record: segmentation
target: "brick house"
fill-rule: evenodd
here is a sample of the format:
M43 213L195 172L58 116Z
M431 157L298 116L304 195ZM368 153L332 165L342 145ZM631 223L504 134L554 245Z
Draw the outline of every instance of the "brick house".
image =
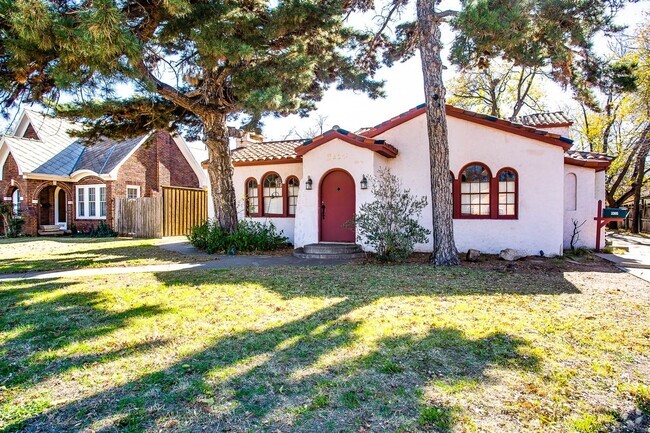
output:
M26 110L21 115L13 134L2 137L0 144L0 191L3 202L11 201L14 207L25 219L24 234L35 235L46 226L59 226L59 233L71 230L73 224L80 230L86 230L104 221L113 226L114 198L152 197L162 194L162 186L203 188L206 183L205 175L182 138L162 131L153 131L148 134L124 140L103 139L87 147L82 140L70 134L81 126L61 119Z

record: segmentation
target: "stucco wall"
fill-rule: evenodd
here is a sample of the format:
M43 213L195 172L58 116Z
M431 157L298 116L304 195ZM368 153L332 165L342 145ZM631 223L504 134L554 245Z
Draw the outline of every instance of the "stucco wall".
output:
M513 248L533 256L543 251L545 255L561 255L566 236L566 222L564 200L564 150L560 147L448 116L450 151L450 167L456 179L463 167L472 162L480 162L487 166L494 177L501 168L510 167L518 172L518 219L454 219L454 228L457 247L461 252L473 247L487 253L496 253L505 248ZM344 169L353 176L356 187L356 210L363 203L372 199L370 189L361 191L359 183L363 176L375 175L380 167L389 167L416 196L427 196L429 202L420 219L421 225L432 228L428 146L425 116L421 115L376 137L387 141L399 149L399 155L393 159L388 159L366 149L355 146L338 139L333 140L308 152L303 158L302 170L299 164L235 167L235 187L243 216L244 181L251 175L260 181L263 174L269 171L278 171L284 180L288 174L296 174L301 180L301 185L293 241L296 247L319 241L319 184L325 173L334 168ZM585 175L578 179L579 198L578 209L586 215L593 213L596 182L601 189L598 194L604 195L604 184L602 176L596 181L593 170L585 169ZM416 246L416 251L429 252L433 246L431 241ZM308 175L313 179L313 190L307 192L303 186ZM290 224L291 218L273 218L279 228L284 223ZM583 237L585 243L591 242L589 233L596 232L586 228ZM285 233L289 234L290 228L286 226Z
M262 177L271 170L279 174L284 183L289 176L296 176L300 181L300 189L296 213L300 213L300 201L301 197L305 191L302 167L302 164L296 163L290 164L260 165L239 167L235 167L233 178L237 202L238 213L240 220L246 218L245 213L245 198L246 194L245 187L246 180L251 177L257 179L258 183L262 183ZM267 222L271 222L289 238L290 242L294 243L294 217L256 217L251 219L256 221ZM214 216L214 208L210 194L209 197L209 216ZM210 188L207 192L211 193Z
M594 218L597 214L597 201L605 198L605 171L596 173L594 169L569 165L564 165L565 190L563 202L564 206L564 248L569 248L574 227L573 220L584 224L579 230L579 240L575 246L579 247L596 248L596 222ZM575 175L577 187L574 191L570 184L571 175ZM601 248L604 244L604 227L601 233ZM575 209L572 207L575 200Z
M302 185L298 201L298 209L296 219L295 239L294 246L299 247L319 241L319 185L325 174L332 169L341 169L346 171L353 177L355 184L356 201L355 212L357 212L362 204L372 199L370 189L361 190L360 181L364 175L369 176L375 172L375 153L367 149L354 146L339 139L335 139L308 152L303 158L303 175L312 177L313 189L307 192Z
M548 255L561 254L563 241L563 151L561 147L544 143L452 117L448 117L450 152L450 167L456 179L463 167L470 162L481 162L489 168L494 177L500 168L511 167L519 173L519 217L515 220L483 219L454 219L454 231L457 247L461 251L473 248L488 253L496 253L505 248L513 248L532 255L543 251ZM424 114L375 137L385 139L399 149L399 155L389 163L392 172L401 177L414 194L427 196L430 205L422 212L421 225L432 228L430 204L428 147L425 118ZM431 240L428 244L416 246L419 251L430 251L432 247Z

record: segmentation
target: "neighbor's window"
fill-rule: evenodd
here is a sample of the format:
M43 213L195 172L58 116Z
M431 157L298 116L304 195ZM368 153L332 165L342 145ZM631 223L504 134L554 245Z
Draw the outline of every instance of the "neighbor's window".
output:
M263 211L265 215L283 215L283 205L282 182L280 176L276 174L269 174L264 178L263 185Z
M136 186L131 185L127 186L126 191L127 199L131 200L136 199L140 197L140 186Z
M517 175L513 170L505 169L498 174L499 191L498 202L498 216L516 216L517 194Z
M246 186L246 200L247 210L246 208L247 215L259 215L259 192L257 180L253 179L248 179Z
M99 190L100 213L100 217L106 217L106 187L100 187Z
M288 207L288 214L295 217L296 211L297 201L299 190L299 181L296 177L291 177L287 183Z
M490 216L490 175L488 170L484 165L476 164L467 167L461 174L461 187L460 191L461 207L461 215L466 216Z
M16 188L13 192L11 196L12 200L12 204L13 214L15 215L19 215L20 211L20 193L19 189Z
M77 186L77 203L76 207L77 211L77 218L94 219L106 219L106 189L105 185L84 185L82 186Z

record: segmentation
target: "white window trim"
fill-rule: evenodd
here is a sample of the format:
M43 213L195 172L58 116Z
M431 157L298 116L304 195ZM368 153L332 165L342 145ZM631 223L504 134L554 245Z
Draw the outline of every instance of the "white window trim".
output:
M99 216L101 207L100 202L100 188L106 188L106 184L91 184L87 185L76 185L75 193L76 215L76 219L91 220L106 220L106 216ZM80 215L79 212L79 189L84 189L84 209L85 213L88 213L90 209L90 205L89 198L90 195L88 191L93 188L96 189L95 194L96 212L96 216ZM108 208L108 201L106 207ZM108 199L107 195L105 199Z
M128 190L131 189L136 189L137 191L137 197L135 198L140 198L141 196L141 190L139 185L127 185L126 188L126 196L128 200Z

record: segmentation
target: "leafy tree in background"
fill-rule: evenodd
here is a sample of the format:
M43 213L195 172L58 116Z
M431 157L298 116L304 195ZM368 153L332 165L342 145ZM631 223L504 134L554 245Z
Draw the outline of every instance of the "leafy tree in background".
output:
M371 70L383 62L388 64L409 58L419 49L422 63L430 151L433 230L433 252L430 262L440 265L453 265L459 262L454 242L452 214L451 187L449 180L449 152L445 111L445 88L442 77L443 66L440 54L442 47L440 27L449 20L456 36L451 47L451 61L463 69L486 67L495 59L501 58L521 67L544 69L556 81L584 93L589 86L593 85L600 72L601 64L593 52L593 38L599 31L614 32L619 30L613 23L613 16L624 2L616 0L462 0L459 10L440 10L440 0L416 0L417 19L410 21L399 21L408 5L408 0L394 0L384 9L383 18L375 37L368 43L365 62ZM392 21L397 23L394 28L394 38L389 25ZM363 1L357 8L369 7Z
M545 78L543 72L536 68L518 67L508 62L497 61L484 68L478 67L458 73L445 85L450 95L446 100L449 104L481 113L501 118L516 118L525 108L535 112L546 111L546 106L543 92L540 85Z
M611 153L617 156L608 170L606 182L607 192L607 204L611 207L620 207L632 200L634 210L631 230L636 233L641 229L640 212L635 211L640 208L640 202L644 189L648 187L650 170L646 163L650 150L650 20L646 17L645 22L636 30L633 38L619 38L613 48L610 61L599 78L598 86L599 94L582 102L576 129L583 147L590 151Z
M17 103L56 100L62 92L75 94L74 104L58 107L59 114L87 123L86 138L131 136L156 128L185 131L191 138L202 137L210 153L208 166L217 223L228 232L237 226L236 207L226 121L230 117L245 115L248 129L257 129L264 114L286 115L292 113L307 114L329 85L366 92L373 98L381 95L381 84L356 67L350 56L363 34L346 27L343 22L344 4L337 0L234 0L225 2L213 0L99 0L91 2L38 0L6 0L0 4L0 93L5 109ZM132 84L136 92L126 100L115 95L116 84Z

